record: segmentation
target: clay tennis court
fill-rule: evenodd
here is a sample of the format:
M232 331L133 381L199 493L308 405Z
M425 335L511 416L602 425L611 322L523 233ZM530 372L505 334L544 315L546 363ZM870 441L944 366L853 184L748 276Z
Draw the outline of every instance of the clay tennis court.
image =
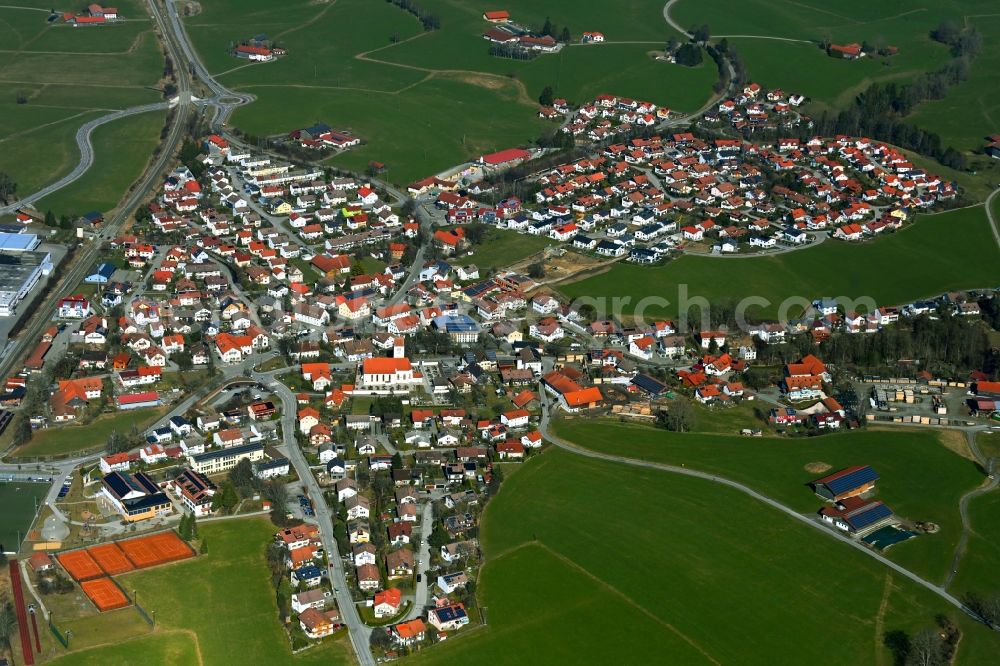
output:
M188 558L194 555L193 550L173 532L169 531L119 542L118 545L135 567L139 569Z
M75 580L80 582L105 575L100 567L86 550L76 550L57 554L58 560L63 567Z
M130 605L130 601L110 577L102 577L85 581L80 584L83 591L94 603L101 612L122 608Z
M106 543L86 549L88 553L104 572L109 575L115 575L131 571L135 568L116 543Z

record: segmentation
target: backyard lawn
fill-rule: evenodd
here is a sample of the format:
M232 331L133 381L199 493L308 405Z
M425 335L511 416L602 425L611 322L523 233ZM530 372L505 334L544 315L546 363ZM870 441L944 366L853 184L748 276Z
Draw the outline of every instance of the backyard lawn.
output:
M965 630L959 654L977 658L1000 648L999 636L969 621L930 592L892 574L877 562L735 491L700 480L584 458L556 449L533 459L506 480L503 489L486 510L480 537L488 560L480 576L479 602L487 611L488 625L420 654L415 663L455 663L474 658L502 664L540 663L774 663L775 653L788 663L810 663L832 653L843 663L892 663L883 642L884 632L903 631L910 634L933 625L935 613L945 612Z

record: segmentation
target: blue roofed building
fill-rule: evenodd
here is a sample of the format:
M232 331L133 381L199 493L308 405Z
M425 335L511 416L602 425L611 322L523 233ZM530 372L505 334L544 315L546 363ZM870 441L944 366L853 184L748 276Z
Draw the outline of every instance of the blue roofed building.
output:
M874 488L879 476L870 466L854 466L839 471L835 473L814 481L811 484L817 494L828 501L838 502L846 498L858 496Z
M99 496L114 508L127 522L135 522L152 518L158 515L172 512L172 503L152 478L142 472L131 474L115 471L103 477Z
M457 343L468 343L475 342L478 338L481 331L479 324L468 315L456 313L456 314L441 315L432 319L432 324L433 328L439 331L447 333L452 340Z
M105 262L98 265L85 277L84 282L91 284L107 284L117 268L113 264Z
M667 390L666 384L646 374L639 374L631 379L631 384L654 398L658 397Z
M294 586L303 585L307 587L316 587L321 583L322 577L322 572L316 565L305 565L291 571L291 581Z

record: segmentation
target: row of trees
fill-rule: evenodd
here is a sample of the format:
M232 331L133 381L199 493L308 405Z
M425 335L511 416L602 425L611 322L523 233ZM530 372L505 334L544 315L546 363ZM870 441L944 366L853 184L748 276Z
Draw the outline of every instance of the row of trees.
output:
M426 11L412 0L386 0L418 18L422 25L425 31L430 31L440 29L441 25L440 20L437 16Z

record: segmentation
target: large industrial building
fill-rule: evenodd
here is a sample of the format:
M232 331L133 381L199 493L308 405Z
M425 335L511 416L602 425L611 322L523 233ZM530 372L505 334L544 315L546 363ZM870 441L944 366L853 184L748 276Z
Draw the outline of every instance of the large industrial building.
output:
M37 250L39 243L37 235L0 232L0 317L8 317L15 314L17 306L30 292L43 276L48 276L53 269L50 253Z

